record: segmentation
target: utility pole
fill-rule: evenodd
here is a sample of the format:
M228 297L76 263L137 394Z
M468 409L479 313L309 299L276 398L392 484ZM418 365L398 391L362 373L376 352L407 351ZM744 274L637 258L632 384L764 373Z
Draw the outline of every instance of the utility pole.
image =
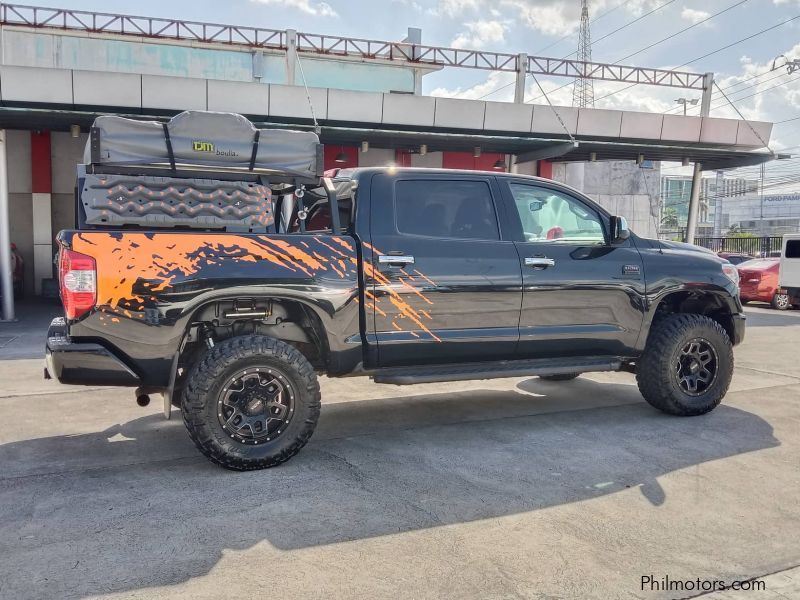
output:
M722 210L723 188L724 182L722 170L716 170L716 178L714 204L714 214L713 237L717 238L721 237L722 221Z
M10 221L9 208L7 155L6 144L6 130L0 130L0 291L2 291L2 310L0 314L0 321L15 321L13 289L13 280L11 268L10 231L9 225Z
M690 199L686 238L687 243L693 244L694 242L698 217L700 188L702 176L702 166L700 162L695 162L693 170L692 183L692 189ZM710 72L704 75L704 86L700 108L700 117L710 117L710 104L714 82L714 74Z
M765 179L766 163L762 163L760 166L760 210L759 233L761 237L765 237L764 216L764 189Z
M581 0L581 15L578 44L577 59L579 61L591 62L591 39L589 23L588 0ZM579 77L575 79L573 91L573 106L580 107L594 107L594 99L593 80L585 77Z

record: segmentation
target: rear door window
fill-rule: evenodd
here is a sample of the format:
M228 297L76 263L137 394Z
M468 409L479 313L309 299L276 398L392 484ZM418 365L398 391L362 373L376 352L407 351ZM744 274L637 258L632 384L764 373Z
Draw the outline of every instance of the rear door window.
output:
M800 240L788 240L786 245L786 249L785 258L800 258Z
M444 180L401 180L396 182L395 193L395 204L396 226L399 233L439 238L499 240L500 236L497 217L489 185L486 181Z

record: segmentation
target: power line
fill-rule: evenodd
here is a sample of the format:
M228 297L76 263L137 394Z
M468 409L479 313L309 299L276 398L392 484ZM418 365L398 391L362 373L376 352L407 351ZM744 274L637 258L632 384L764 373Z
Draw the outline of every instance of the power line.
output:
M735 91L731 95L740 93L756 87L787 75L786 73L779 73L773 77L755 83ZM678 112L682 111L680 107L674 107L664 112L664 114L669 114L677 110ZM726 91L736 86L730 86L723 88L719 88L722 92ZM727 104L724 102L721 104L709 107L712 109ZM758 77L768 74L771 70L766 73L761 73ZM737 100L742 98L734 98ZM785 82L788 83L790 79Z
M667 2L653 9L647 13L633 20L601 37L593 42L592 46L621 30L641 20L651 14L676 1L677 0L668 0ZM475 99L480 100L485 98L510 87L516 83L513 81ZM632 0L627 0L618 5L614 8L600 15L594 22L611 13L615 10L629 3ZM552 44L536 52L537 55L573 35L571 33L564 36ZM574 84L574 82L570 82L558 87L555 91ZM575 51L567 54L560 58L565 59L578 53ZM544 96L537 96L535 100ZM525 102L531 102L530 100Z
M575 32L572 32L560 38L554 42L535 52L534 54L538 55L561 42L573 36ZM618 9L630 3L631 0L625 0L613 8L603 13L592 21L595 23L604 17L612 13ZM477 100L481 100L485 98L510 87L516 83L512 81L475 99ZM566 58L576 53L573 52L561 58ZM572 85L572 82L563 86ZM673 2L676 0L670 0Z
M625 0L618 4L613 8L602 13L592 20L593 23L596 23L602 19L606 16L614 12L620 8L630 3L631 0ZM546 46L534 52L538 55L552 47L567 39L572 37L574 35L574 31L565 35L557 40Z
M609 37L641 20L675 2L677 0L667 0L667 1L645 13L639 17L595 40L594 45ZM574 52L567 55L563 58L576 54Z
M746 96L736 98L732 99L738 102L738 101L745 100L761 94L776 88L782 87L797 80L797 77L774 85L763 89ZM725 106L729 102L723 102L715 106L710 107L713 108L719 108Z
M655 46L674 38L683 33L701 25L712 19L741 5L749 1L750 0L740 0L740 1L731 5L704 19L682 29L658 41L652 43L628 55L617 60L612 64L617 64L650 49Z
M786 20L736 41L717 49L678 65L673 69L678 69L718 53L770 31L795 20L800 19L800 14ZM607 98L623 91L624 91L641 84L635 83L615 91L596 99L596 102Z
M593 42L593 46L605 39L628 27L676 1L677 0L668 0L668 1L656 7L648 12L599 38ZM569 86L575 82L570 82L557 87L549 92L552 93ZM564 55L561 59L565 59L577 53L577 51ZM526 101L526 103L530 103L544 96L542 95Z

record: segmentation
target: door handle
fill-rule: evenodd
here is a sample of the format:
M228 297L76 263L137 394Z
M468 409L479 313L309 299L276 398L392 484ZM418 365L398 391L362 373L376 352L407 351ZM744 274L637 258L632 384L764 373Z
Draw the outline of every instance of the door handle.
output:
M397 265L403 265L414 264L415 260L414 256L408 255L380 255L378 259L380 264Z
M544 257L524 257L524 264L531 267L538 268L544 268L551 267L555 266L555 260L550 258Z

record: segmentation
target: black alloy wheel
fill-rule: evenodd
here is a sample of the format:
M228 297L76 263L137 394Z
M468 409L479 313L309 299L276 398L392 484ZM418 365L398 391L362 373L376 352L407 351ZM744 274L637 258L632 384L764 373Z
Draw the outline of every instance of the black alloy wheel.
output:
M709 341L702 338L695 338L686 343L680 351L675 364L676 376L680 388L687 394L691 396L698 396L702 394L712 386L716 378L718 360L716 352L713 346Z
M219 421L225 431L234 439L245 444L256 444L274 439L285 431L294 413L294 400L295 394L288 379L276 369L266 366L243 369L229 378L220 392L217 404Z

